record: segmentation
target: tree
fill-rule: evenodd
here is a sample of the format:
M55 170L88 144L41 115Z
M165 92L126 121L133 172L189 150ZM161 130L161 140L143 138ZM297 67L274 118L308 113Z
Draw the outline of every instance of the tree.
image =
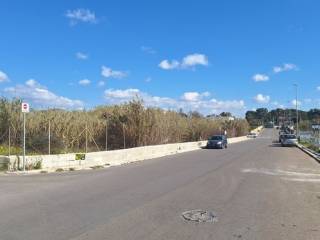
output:
M221 112L220 115L222 117L232 117L232 114L229 112Z

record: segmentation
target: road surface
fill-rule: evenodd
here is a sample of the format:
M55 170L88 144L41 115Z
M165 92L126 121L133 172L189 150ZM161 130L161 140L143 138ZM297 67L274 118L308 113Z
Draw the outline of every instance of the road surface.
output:
M89 239L120 240L191 239L236 239L269 240L320 239L320 165L297 148L282 148L272 143L276 138L276 132L268 129L257 139L231 145L226 150L201 150L100 170L27 176L0 176L0 240L58 240L67 239L78 240ZM200 209L214 212L217 218L216 222L199 223L187 221L180 216L184 211Z

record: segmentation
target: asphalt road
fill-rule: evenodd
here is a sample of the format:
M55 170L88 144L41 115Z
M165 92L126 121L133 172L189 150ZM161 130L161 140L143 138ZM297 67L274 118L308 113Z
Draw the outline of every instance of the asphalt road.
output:
M295 240L320 239L320 165L297 148L282 148L272 143L276 136L275 130L265 130L261 138L231 145L225 150L200 150L107 169L79 172L25 176L0 176L0 240L50 240L71 239L75 240L86 239L122 240L187 239L214 239ZM217 222L198 223L187 221L180 216L186 210L201 209L214 212L218 218Z

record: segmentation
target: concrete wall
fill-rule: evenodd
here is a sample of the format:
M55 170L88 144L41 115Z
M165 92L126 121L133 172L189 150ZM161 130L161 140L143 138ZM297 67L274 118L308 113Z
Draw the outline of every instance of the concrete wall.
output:
M36 162L41 161L42 163L42 169L47 170L52 170L60 168L66 169L73 168L77 169L82 168L88 168L90 167L107 165L114 166L132 162L155 158L199 149L206 145L207 141L200 141L196 142L176 143L170 144L158 145L139 147L128 149L95 152L87 153L85 160L75 160L76 155L75 153L54 155L46 155L26 156L26 160L27 164L36 164ZM230 145L241 141L250 140L245 136L243 137L229 138L228 141ZM10 156L11 166L17 163L17 156ZM260 132L262 128L254 129L255 132ZM20 168L22 165L22 158L20 155Z
M253 133L257 133L258 134L263 130L263 126L261 126L257 127L257 128L252 130L251 132Z
M10 162L10 158L6 156L0 156L0 171L4 171L9 169L8 168Z

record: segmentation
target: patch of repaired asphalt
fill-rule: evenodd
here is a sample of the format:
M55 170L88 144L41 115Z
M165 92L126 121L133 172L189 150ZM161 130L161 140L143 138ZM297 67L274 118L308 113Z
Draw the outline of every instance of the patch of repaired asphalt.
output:
M192 210L183 212L182 214L182 218L187 221L195 222L200 223L208 222L213 223L218 221L218 219L216 215L213 212L201 210L202 209L195 209L197 210Z
M247 169L242 169L243 174L244 173L255 173L267 175L276 176L280 176L282 180L290 181L303 182L316 183L320 182L320 173L310 173L302 172L290 171L286 171L279 169L272 169L274 170L262 168L260 169L253 168L249 168Z

